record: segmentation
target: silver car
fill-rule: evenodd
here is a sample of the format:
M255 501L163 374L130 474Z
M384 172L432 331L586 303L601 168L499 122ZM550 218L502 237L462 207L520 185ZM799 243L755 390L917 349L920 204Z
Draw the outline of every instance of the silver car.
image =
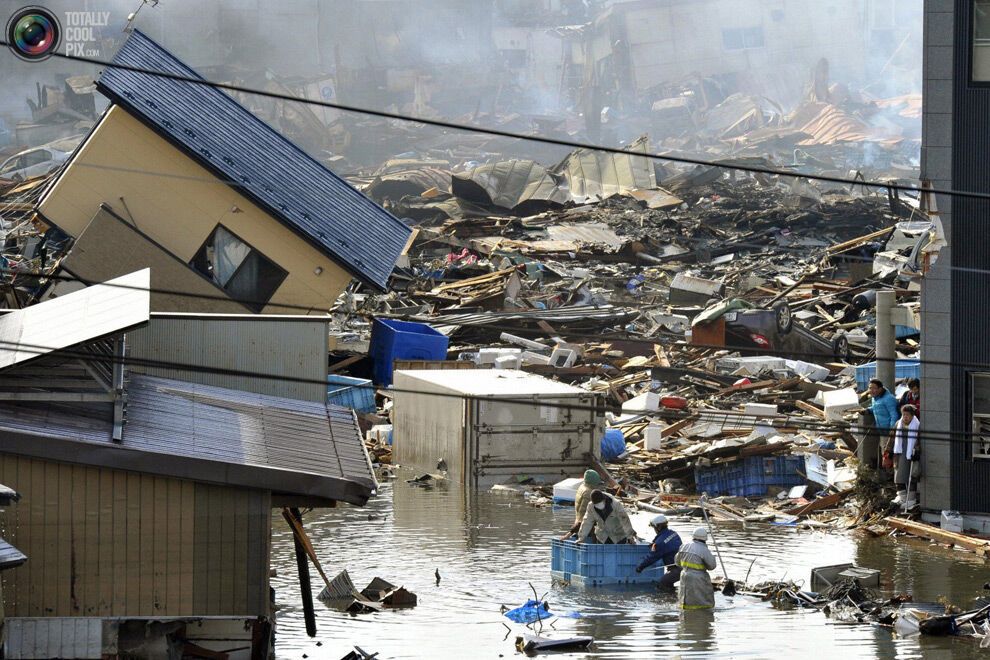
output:
M21 152L9 158L0 165L0 178L19 181L46 174L57 168L69 158L71 153L48 147L38 147Z

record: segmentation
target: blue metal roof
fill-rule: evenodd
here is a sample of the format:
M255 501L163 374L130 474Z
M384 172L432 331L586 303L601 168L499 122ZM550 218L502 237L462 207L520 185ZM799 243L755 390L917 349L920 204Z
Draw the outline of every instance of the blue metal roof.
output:
M96 83L100 91L303 238L361 280L383 290L410 233L411 229L322 165L216 87L107 66ZM203 78L137 29L113 57L113 63L192 78Z

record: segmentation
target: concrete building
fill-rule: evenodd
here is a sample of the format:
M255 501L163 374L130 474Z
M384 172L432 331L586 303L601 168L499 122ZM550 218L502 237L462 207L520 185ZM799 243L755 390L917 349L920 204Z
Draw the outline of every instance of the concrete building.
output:
M201 312L325 313L353 278L382 291L411 230L283 137L218 88L122 69L106 68L97 82L98 89L113 103L39 201L38 210L45 220L77 240L65 264L68 272L87 282L101 282L144 267L153 267L153 289L184 292L184 296L156 294L151 300L154 311ZM200 76L137 30L114 56L115 63L198 80Z
M943 248L936 264L925 279L922 297L922 430L935 436L923 440L923 476L920 501L925 511L957 510L967 514L990 514L990 365L990 347L986 332L987 311L990 307L990 202L960 197L937 196L937 204L949 247ZM986 175L990 161L990 135L986 130L990 107L990 3L985 0L925 0L923 133L921 175L937 188L990 193L990 183ZM966 527L989 529L974 517L966 519Z

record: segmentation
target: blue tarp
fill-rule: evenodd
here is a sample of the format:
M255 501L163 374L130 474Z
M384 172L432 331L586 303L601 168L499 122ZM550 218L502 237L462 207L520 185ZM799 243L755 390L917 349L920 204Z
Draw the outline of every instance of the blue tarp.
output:
M601 457L606 462L615 460L620 455L626 451L624 437L622 431L618 429L607 429L601 441Z

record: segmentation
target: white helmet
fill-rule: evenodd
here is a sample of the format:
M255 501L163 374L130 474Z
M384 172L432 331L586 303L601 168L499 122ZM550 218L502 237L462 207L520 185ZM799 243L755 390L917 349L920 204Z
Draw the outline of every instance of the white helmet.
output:
M659 514L650 521L650 525L654 527L658 527L662 525L665 525L669 522L665 515Z
M708 536L708 530L704 527L699 527L695 529L693 535L693 539L697 541L706 541Z

